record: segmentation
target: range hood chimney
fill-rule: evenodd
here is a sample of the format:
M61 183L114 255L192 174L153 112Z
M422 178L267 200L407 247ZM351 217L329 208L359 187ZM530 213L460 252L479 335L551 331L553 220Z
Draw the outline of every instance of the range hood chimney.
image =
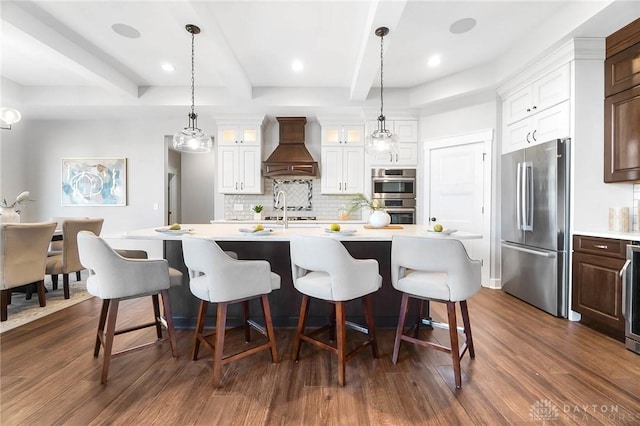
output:
M289 176L296 176L315 177L318 173L318 164L313 158L305 146L305 131L306 117L277 117L279 124L279 144L273 152L264 163L264 177Z

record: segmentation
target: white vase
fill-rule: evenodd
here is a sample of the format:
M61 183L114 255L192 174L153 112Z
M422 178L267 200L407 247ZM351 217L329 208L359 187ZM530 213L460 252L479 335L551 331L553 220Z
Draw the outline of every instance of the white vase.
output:
M261 212L259 213L254 212L253 215L253 220L256 221L262 221L262 214Z
M20 216L13 208L9 207L2 207L0 211L0 223L20 223Z
M377 228L382 228L388 226L391 222L391 218L389 214L381 210L377 210L372 212L369 218L369 222L372 227Z

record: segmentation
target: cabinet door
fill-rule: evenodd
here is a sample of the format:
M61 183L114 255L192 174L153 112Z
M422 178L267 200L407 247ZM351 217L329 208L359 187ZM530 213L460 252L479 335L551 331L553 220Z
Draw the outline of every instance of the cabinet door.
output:
M364 149L360 147L346 147L342 149L343 164L342 169L343 182L342 180L342 193L347 194L364 193Z
M527 145L534 145L552 140L558 138L568 137L570 133L570 106L568 101L540 112L532 117L532 121L531 134L526 137Z
M531 134L530 127L531 129L531 118L526 118L524 119L509 125L505 129L503 133L502 146L502 154L504 154L518 150L527 146L527 136Z
M569 99L570 93L570 64L566 64L535 81L533 85L533 105L530 107L533 113L541 111Z
M261 141L260 140L260 129L256 126L245 126L241 127L239 131L241 135L241 143L245 145L260 145Z
M219 126L219 145L234 145L238 146L247 145L260 145L261 141L260 134L260 128L257 126Z
M237 178L238 158L238 149L234 146L220 146L218 149L218 191L221 193L228 194L237 193L239 186Z
M342 171L343 167L342 148L338 147L322 147L321 152L321 193L326 194L342 194L342 184L343 180Z
M250 194L261 194L263 191L262 186L261 167L261 153L259 147L250 147L242 147L238 148L238 171L239 193Z
M398 143L398 150L396 154L394 154L395 158L395 164L403 166L417 166L418 160L418 147L417 143Z
M633 45L606 59L605 64L605 97L611 96L624 90L630 89L640 84L640 42Z
M532 106L534 102L533 99L533 88L530 84L526 86L512 95L504 99L503 104L503 118L506 125L511 124L530 115Z
M219 145L237 145L240 139L239 134L239 128L236 126L220 126L218 131L219 137L218 136L219 141Z
M397 120L393 122L393 132L398 135L398 143L418 142L418 124L416 120Z
M624 264L624 260L587 254L574 251L573 267L572 309L582 315L581 322L604 329L618 339L624 339L625 326L622 314L622 283L619 272Z
M338 126L322 126L322 132L321 145L337 145L341 144L343 139L342 136L342 128Z
M358 125L348 125L343 127L343 142L348 145L353 146L364 146L364 126Z
M626 90L605 99L605 143L604 160L605 182L615 182L636 181L640 180L640 85L630 89Z

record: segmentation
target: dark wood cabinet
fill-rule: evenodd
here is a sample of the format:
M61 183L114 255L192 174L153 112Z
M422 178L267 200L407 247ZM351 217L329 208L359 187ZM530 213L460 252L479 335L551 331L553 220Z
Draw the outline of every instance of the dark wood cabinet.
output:
M575 235L573 241L574 250L572 264L572 310L581 314L581 323L598 330L620 341L624 341L625 331L625 324L622 312L622 279L619 272L625 264L626 256L626 246L630 241Z
M607 55L605 63L605 95L604 122L605 126L604 177L604 182L640 182L640 18L610 36L606 39Z

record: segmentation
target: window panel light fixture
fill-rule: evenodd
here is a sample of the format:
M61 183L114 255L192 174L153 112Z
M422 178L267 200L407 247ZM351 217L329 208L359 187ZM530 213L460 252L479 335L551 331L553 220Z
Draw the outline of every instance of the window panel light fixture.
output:
M210 136L197 127L197 119L198 115L194 112L195 106L195 94L194 61L194 41L195 35L200 33L200 27L189 23L185 28L191 35L191 111L188 115L188 126L182 130L175 133L173 139L173 148L179 151L190 153L206 153L211 151L212 147L212 141Z
M21 120L21 113L16 109L8 107L2 107L0 110L0 124L1 122L0 128L4 130L11 130L12 128L11 126Z
M394 134L386 128L386 119L384 115L384 95L383 72L383 55L384 57L383 44L384 36L388 35L389 31L388 27L380 27L375 30L375 35L380 37L380 115L378 118L377 129L367 136L366 141L366 150L371 153L381 153L388 152L392 153L397 151L397 135Z

